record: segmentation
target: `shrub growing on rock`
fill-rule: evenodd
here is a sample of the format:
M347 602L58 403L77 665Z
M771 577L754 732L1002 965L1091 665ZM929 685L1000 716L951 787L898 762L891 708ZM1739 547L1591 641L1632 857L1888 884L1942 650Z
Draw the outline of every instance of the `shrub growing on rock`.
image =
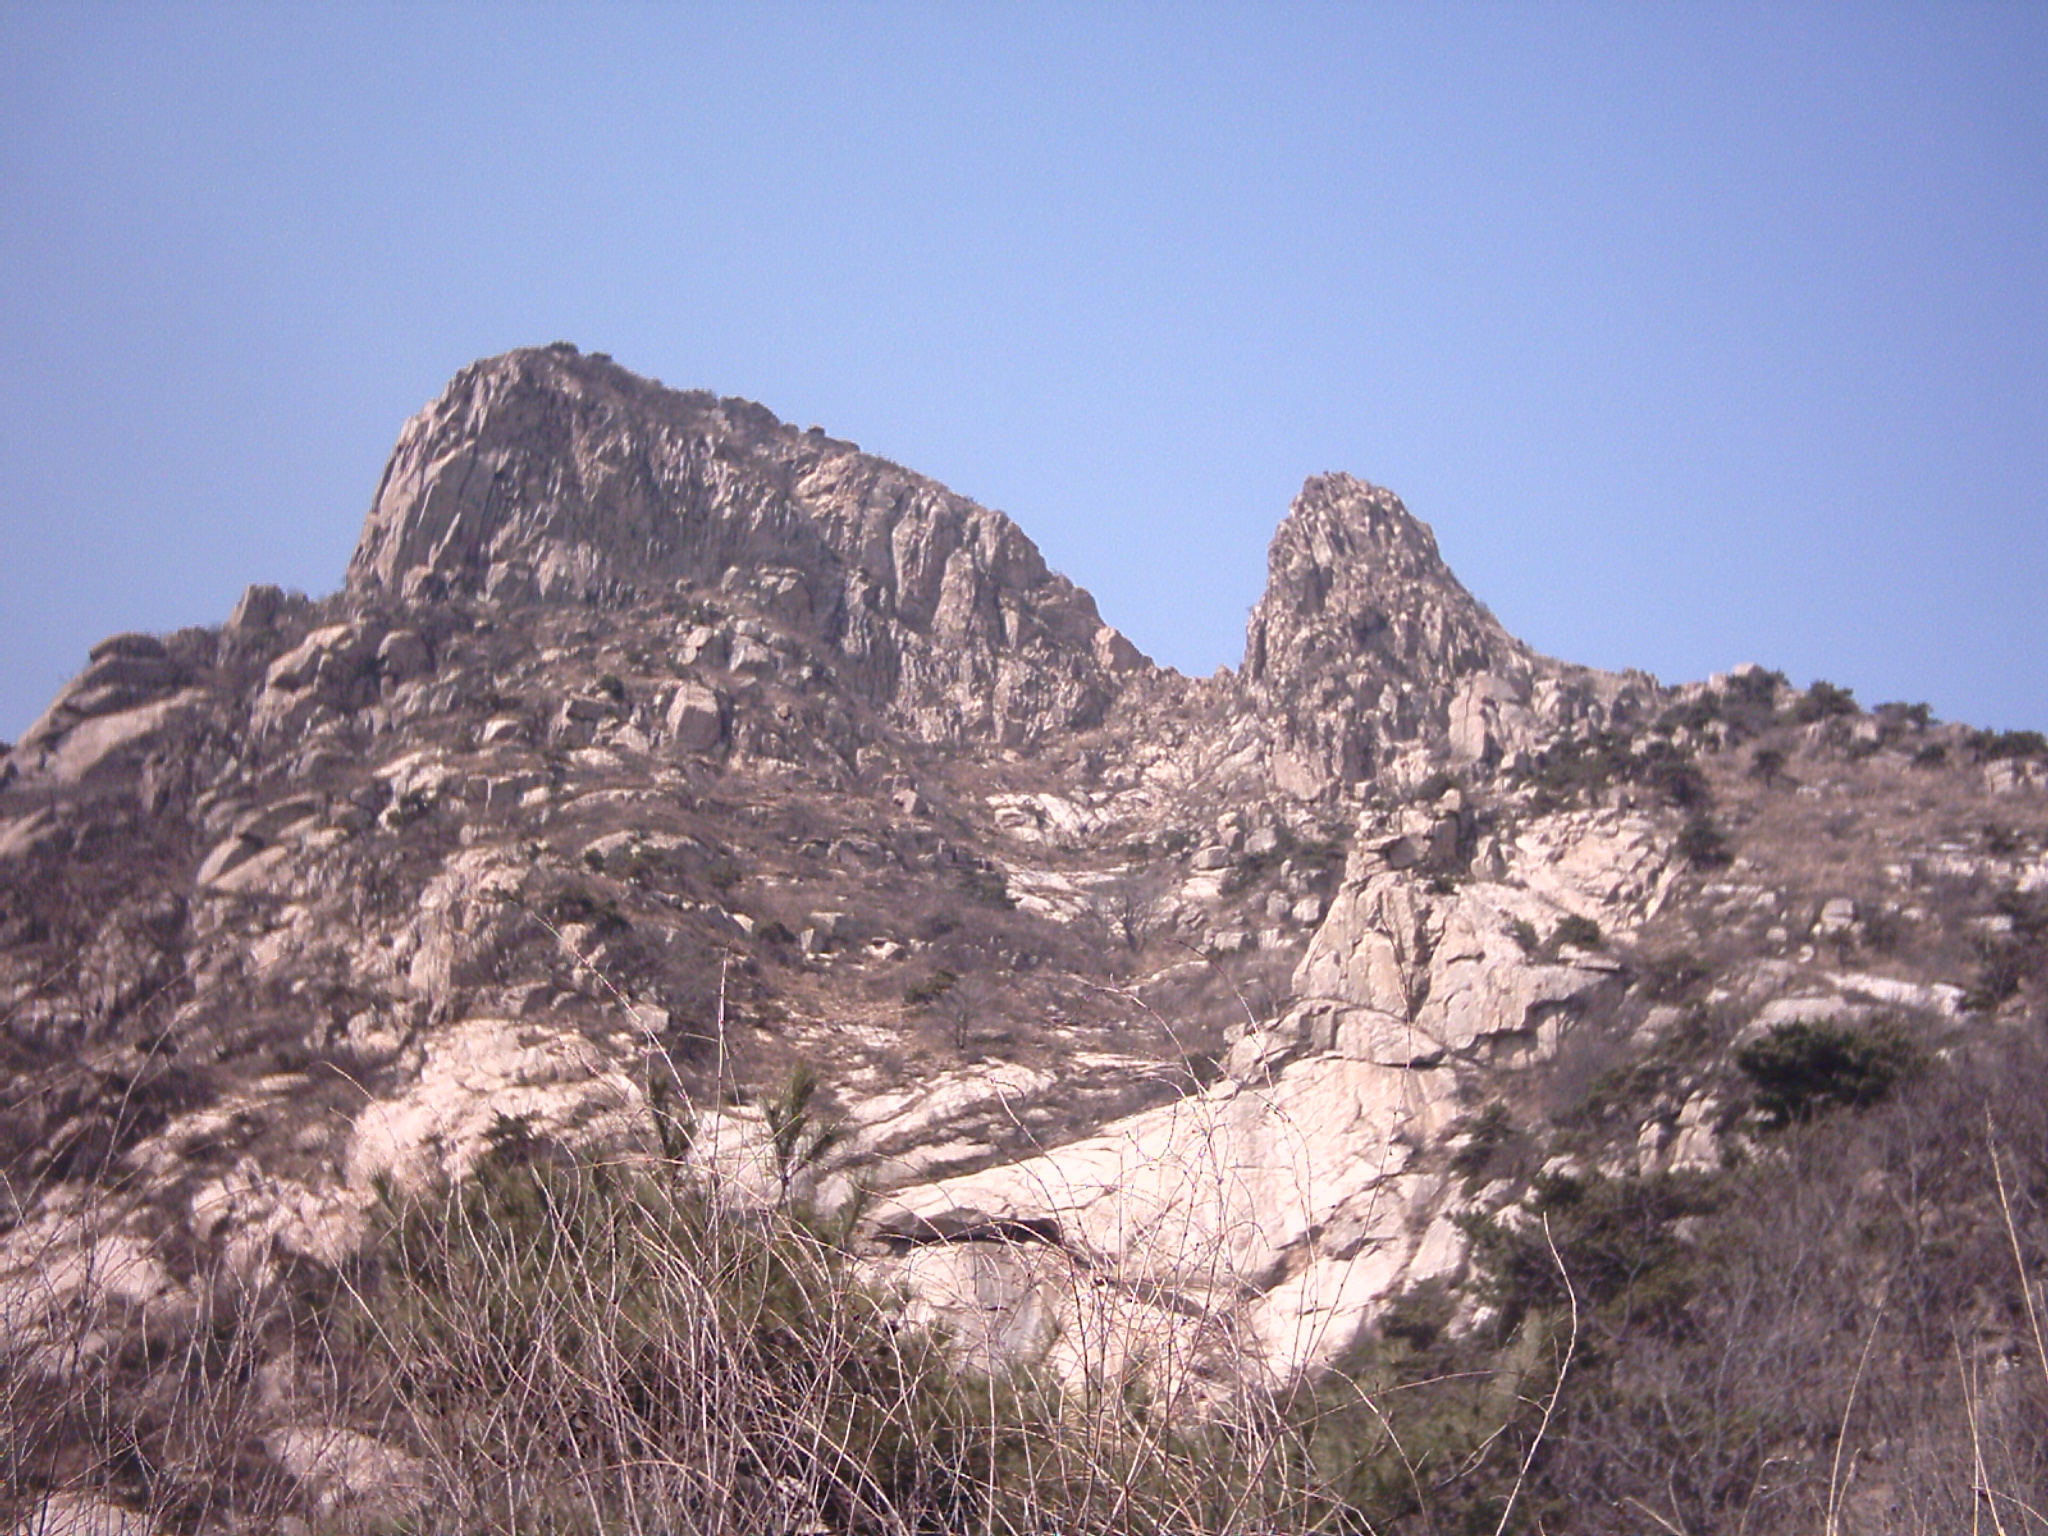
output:
M1854 715L1860 712L1851 690L1817 678L1792 708L1792 717L1796 724L1810 724L1821 720Z
M1694 867L1708 869L1725 867L1732 862L1733 855L1725 836L1709 816L1699 813L1690 817L1682 829L1677 842L1678 853Z
M1654 1002L1673 1003L1689 999L1712 974L1712 969L1701 957L1689 951L1680 951L1655 957L1644 963L1642 970L1642 987L1645 996Z
M1596 921L1578 914L1569 914L1561 919L1551 935L1550 946L1553 953L1568 947L1588 951L1603 947L1604 939L1600 926Z
M1704 690L1696 698L1667 710L1657 723L1664 730L1686 729L1698 733L1718 725L1729 745L1754 737L1778 722L1776 703L1778 691L1788 684L1784 673L1753 668L1730 675L1721 688Z
M1970 738L1971 750L1979 761L1991 761L2036 758L2048 758L2048 737L2036 730L2010 730L2001 732L1977 731Z
M903 992L903 998L906 1005L916 1008L926 1007L942 998L957 983L958 977L951 970L940 968L923 978L906 985Z
M1739 1048L1734 1059L1738 1068L1754 1085L1758 1111L1768 1129L1809 1121L1833 1107L1861 1108L1886 1099L1900 1082L1918 1068L1918 1053L1896 1028L1856 1030L1821 1022L1792 1021L1774 1026L1765 1035Z

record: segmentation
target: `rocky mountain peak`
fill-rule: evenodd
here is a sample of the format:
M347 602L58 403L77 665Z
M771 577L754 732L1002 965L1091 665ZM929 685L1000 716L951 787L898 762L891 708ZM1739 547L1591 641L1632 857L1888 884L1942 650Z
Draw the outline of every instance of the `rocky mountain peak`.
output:
M826 1531L1020 1525L956 1497L957 1441L915 1478L832 1432L808 1466L778 1419L739 1414L744 1440L707 1447L693 1397L617 1390L706 1368L690 1313L671 1352L610 1300L659 1282L736 1337L789 1337L730 1398L801 1405L801 1422L966 1424L889 1366L909 1338L1076 1393L1016 1434L1079 1428L1043 1465L1139 1467L1112 1490L1217 1486L1122 1460L1132 1443L1267 1447L1298 1403L1359 1499L1313 1528L1440 1529L1491 1519L1527 1478L1531 1509L1659 1509L1668 1529L1776 1536L1818 1526L1827 1437L1855 1432L1845 1529L1956 1528L1990 1485L2048 1487L2048 1375L2029 1278L2047 1270L2048 743L1748 667L1680 688L1550 661L1504 632L1393 494L1341 475L1310 480L1277 532L1242 674L1193 681L1144 663L1003 515L747 402L675 391L563 346L479 362L405 429L339 595L251 588L221 627L110 636L0 763L0 1446L0 1530L204 1530L551 1529L571 1507L605 1528ZM533 1241L562 1283L517 1287L518 1327L469 1327L471 1293L407 1290L423 1271L512 1274ZM737 1312L755 1254L831 1255L804 1307ZM858 1517L812 1493L846 1470L871 1491L945 1489L945 1502ZM409 1262L411 1232L502 1242L488 1266ZM1394 1434L1458 1456L1436 1519ZM705 1515L703 1466L769 1468L724 1515ZM1545 1441L1530 1361L1548 1358L1572 1434ZM533 1429L478 1440L510 1381ZM1062 1529L1104 1530L1102 1507L1038 1506ZM1697 1435L1664 1407L1717 1382ZM1111 1530L1217 1528L1123 1510ZM1305 1527L1222 1502L1235 1530ZM1757 1519L1729 1492L1773 1486ZM1603 1348L1572 1356L1577 1316Z
M1277 591L1301 584L1313 571L1329 576L1363 566L1409 578L1424 577L1455 583L1455 579L1441 558L1431 527L1412 515L1394 492L1341 472L1309 477L1278 528L1269 549L1269 579Z
M385 471L347 576L351 594L416 602L452 592L502 603L588 601L614 606L716 593L837 652L849 683L929 739L991 738L1012 743L1098 718L1126 674L1148 663L1100 618L1090 595L1048 569L1037 547L1009 518L814 428L801 432L752 402L672 389L559 343L476 362L406 426Z
M1483 673L1511 693L1525 694L1533 676L1556 667L1518 641L1461 584L1442 559L1429 526L1413 516L1394 493L1340 473L1309 478L1270 543L1268 585L1248 624L1243 682L1276 727L1276 769L1284 787L1308 796L1366 779L1382 767L1391 750L1446 732L1460 683Z

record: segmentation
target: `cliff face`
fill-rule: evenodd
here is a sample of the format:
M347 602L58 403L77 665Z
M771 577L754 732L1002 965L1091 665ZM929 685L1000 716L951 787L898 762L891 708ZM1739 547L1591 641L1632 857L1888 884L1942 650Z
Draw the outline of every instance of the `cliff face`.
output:
M1543 662L1510 636L1458 582L1438 553L1433 535L1391 492L1338 473L1309 480L1271 540L1267 589L1249 619L1243 673L1250 697L1276 730L1275 778L1296 793L1368 781L1398 747L1447 730L1448 704L1460 683L1475 674L1490 673L1524 686Z
M1311 477L1293 503L1268 548L1268 585L1248 624L1244 674L1262 700L1292 707L1307 694L1337 695L1344 683L1415 694L1420 708L1474 671L1526 677L1541 659L1507 633L1444 564L1429 526L1412 516L1395 493L1340 473Z
M617 607L676 592L724 592L835 651L848 686L926 740L1020 743L1099 722L1130 684L1154 670L1008 518L816 430L799 432L750 402L666 389L608 362L555 346L475 363L402 431L349 568L346 592L360 599L417 603L452 594L498 604L590 602ZM1242 676L1246 709L1271 731L1267 771L1279 791L1312 800L1370 781L1402 754L1452 748L1472 758L1528 745L1538 713L1552 728L1612 703L1620 682L1548 661L1510 636L1443 563L1430 532L1392 493L1340 474L1309 479L1271 542L1268 587L1250 620ZM1581 684L1571 705L1554 696L1568 677Z
M0 1436L63 1466L91 1427L40 1407L98 1396L106 1425L145 1424L207 1337L216 1297L246 1299L262 1451L242 1471L329 1497L284 1451L317 1428L319 1362L282 1318L309 1274L350 1274L381 1193L463 1179L508 1136L556 1155L668 1160L744 1202L878 1192L861 1232L866 1278L982 1359L1027 1360L1073 1383L1149 1378L1159 1402L1327 1370L1415 1325L1482 1330L1503 1234L1536 1232L1577 1178L1661 1221L1645 1253L1694 1252L1680 1216L1741 1208L1728 1168L1767 1167L1772 1144L1742 1052L1784 1025L1851 1031L1847 1047L1977 1065L2042 1104L2038 1069L1993 1058L2048 1016L2048 766L2034 737L1992 738L1753 668L1681 689L1543 658L1502 629L1393 494L1339 474L1310 479L1279 528L1239 674L1194 682L1145 662L1005 516L749 403L673 391L561 346L476 363L403 430L340 592L316 600L254 587L219 628L111 636L0 764ZM848 1134L794 1173L759 1098L814 1068ZM1865 1296L1889 1283L1848 1238L1831 1259ZM0 1517L45 1492L41 1472L0 1489ZM1841 1210L1882 1188L1841 1163ZM1723 1203L1655 1204L1677 1182ZM178 1485L165 1507L199 1508L214 1492ZM677 1103L697 1134L671 1145Z
M1132 645L1100 620L1090 596L1047 568L1037 548L1010 519L821 433L796 431L753 403L667 390L604 360L554 348L517 352L471 366L402 431L349 568L348 591L418 600L452 592L502 603L588 601L621 605L657 593L706 589L738 595L838 653L851 686L928 740L993 739L1012 744L1098 720L1128 674L1148 666Z
M1242 674L1250 706L1273 732L1272 778L1286 792L1309 798L1373 781L1401 758L1496 762L1507 752L1534 748L1542 734L1644 710L1658 693L1650 679L1598 673L1543 657L1509 634L1442 561L1432 532L1392 492L1341 473L1310 478L1270 542L1268 588L1250 616Z

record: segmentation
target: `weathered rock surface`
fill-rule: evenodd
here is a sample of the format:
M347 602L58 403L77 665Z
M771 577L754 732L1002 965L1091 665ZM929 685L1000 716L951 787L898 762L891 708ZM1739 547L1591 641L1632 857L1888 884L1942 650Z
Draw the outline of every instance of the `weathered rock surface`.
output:
M544 348L473 365L402 432L348 573L355 594L463 593L497 600L620 601L682 585L745 594L778 620L832 647L851 687L930 739L993 738L1012 743L1098 720L1128 674L1148 667L1133 646L1101 621L1089 596L1049 570L1034 545L1009 519L843 442L791 429L754 403L662 388L609 363Z
M1442 560L1433 535L1391 492L1339 473L1310 479L1271 541L1267 590L1249 618L1243 684L1272 735L1270 773L1277 788L1308 798L1382 777L1407 748L1446 745L1456 760L1492 763L1537 744L1542 727L1598 726L1645 706L1654 692L1645 679L1616 677L1550 661L1513 638L1459 583Z
M511 1133L576 1150L612 1154L645 1146L649 1119L639 1086L599 1047L578 1033L506 1020L466 1020L435 1032L425 1049L417 1078L397 1098L373 1102L357 1116L345 1163L349 1184L367 1191L381 1178L404 1192L420 1192L466 1177L493 1140Z
M1194 681L1151 667L1002 515L744 402L676 392L553 347L475 364L404 430L341 592L320 600L253 586L221 629L109 639L0 764L0 1346L37 1393L147 1379L219 1305L281 1307L307 1273L345 1274L368 1238L376 1190L430 1190L505 1149L664 1167L744 1206L873 1198L861 1235L874 1277L981 1360L1032 1361L1059 1378L1209 1392L1334 1368L1420 1286L1463 1298L1470 1222L1524 1217L1545 1167L1619 1177L1716 1168L1756 1146L1743 1046L1789 1024L1896 1029L1933 1053L2037 1017L2047 986L2048 799L2036 759L1902 707L1809 719L1814 699L1753 668L1680 690L1536 656L1462 589L1398 498L1341 475L1310 480L1277 534L1240 672ZM247 1442L314 1514L360 1506L405 1519L409 1451L280 1397ZM39 1482L22 1497L55 1521L132 1519Z
M1226 1084L1109 1126L1101 1133L1015 1164L900 1191L877 1212L877 1229L910 1251L879 1266L883 1278L917 1282L932 1262L924 1247L962 1244L962 1230L1031 1233L1063 1257L1049 1266L1030 1242L1011 1245L1008 1259L984 1249L974 1258L976 1307L1004 1350L1025 1359L1067 1337L1066 1352L1090 1380L1115 1380L1133 1346L1099 1317L1063 1334L1055 1322L1092 1309L1122 1314L1140 1297L1164 1328L1168 1317L1205 1319L1216 1339L1237 1345L1229 1365L1285 1373L1333 1359L1355 1341L1375 1302L1397 1284L1428 1221L1430 1188L1408 1176L1411 1147L1427 1143L1447 1119L1452 1085L1448 1075L1327 1056L1290 1065L1264 1084ZM1086 1340L1104 1340L1106 1356L1088 1358ZM932 1303L943 1312L969 1307L942 1297ZM1205 1356L1177 1356L1189 1370Z
M1618 964L1600 954L1532 955L1512 934L1517 922L1549 933L1563 917L1601 918L1617 936L1643 920L1671 853L1644 817L1559 817L1531 828L1529 842L1556 854L1541 864L1547 889L1475 882L1438 895L1416 874L1415 863L1456 858L1456 817L1423 818L1411 835L1368 821L1354 843L1353 870L1293 976L1294 1003L1278 1017L1236 1034L1226 1083L1019 1163L896 1192L877 1218L879 1231L911 1251L881 1266L883 1274L931 1295L935 1313L982 1348L1024 1357L1059 1347L1061 1360L1093 1379L1110 1379L1126 1362L1130 1334L1169 1330L1169 1318L1205 1318L1212 1345L1282 1375L1327 1364L1354 1345L1389 1295L1458 1270L1464 1253L1452 1189L1426 1155L1490 1068L1545 1060L1599 993L1618 991ZM924 1247L958 1248L968 1230L1031 1232L1059 1261L1027 1245L933 1257ZM1175 1303L1158 1316L1133 1317L1130 1295L1170 1286ZM1119 1340L1104 1360L1076 1356L1073 1339ZM1152 1340L1153 1356L1216 1368L1202 1351L1164 1355Z

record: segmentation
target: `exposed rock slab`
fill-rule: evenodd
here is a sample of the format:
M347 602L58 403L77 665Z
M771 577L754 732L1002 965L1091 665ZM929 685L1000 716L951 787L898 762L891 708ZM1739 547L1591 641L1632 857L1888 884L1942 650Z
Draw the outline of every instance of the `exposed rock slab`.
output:
M874 1216L877 1230L920 1250L931 1236L966 1227L1032 1232L1066 1256L1056 1265L1028 1253L1000 1282L986 1278L1007 1262L984 1254L973 1259L978 1284L1001 1294L981 1307L1007 1314L989 1325L998 1339L1037 1339L1030 1318L1057 1316L1077 1304L1062 1291L1085 1282L1167 1289L1197 1316L1245 1318L1263 1347L1239 1360L1240 1367L1285 1372L1326 1360L1353 1342L1380 1296L1397 1282L1413 1246L1414 1192L1402 1184L1412 1148L1426 1143L1449 1115L1450 1075L1323 1056L1289 1065L1265 1085L1228 1084L1108 1126L1103 1132L1017 1163L894 1193ZM903 1279L915 1281L935 1260L917 1259L898 1266Z

